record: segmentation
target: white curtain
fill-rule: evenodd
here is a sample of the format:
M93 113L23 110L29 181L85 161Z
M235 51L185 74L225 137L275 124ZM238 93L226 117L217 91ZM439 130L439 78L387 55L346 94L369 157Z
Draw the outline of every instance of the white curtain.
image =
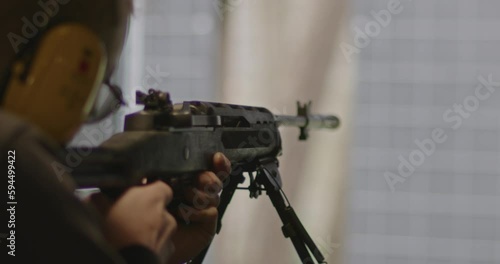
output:
M335 131L313 131L308 142L298 142L298 129L282 129L284 150L280 165L285 191L303 223L330 263L342 263L342 255L346 245L344 241L346 208L346 181L348 174L351 109L353 96L351 68L340 50L340 44L347 36L347 8L345 0L318 0L312 1L290 0L243 0L239 1L228 1L223 5L218 5L220 16L224 24L223 43L221 47L222 61L220 100L233 103L264 106L279 114L296 114L295 101L313 101L313 112L337 114L342 120L342 128ZM223 226L221 234L216 237L206 263L300 263L289 239L285 240L281 232L281 223L267 196L263 195L257 200L250 200L247 191L239 191L233 199L222 221Z

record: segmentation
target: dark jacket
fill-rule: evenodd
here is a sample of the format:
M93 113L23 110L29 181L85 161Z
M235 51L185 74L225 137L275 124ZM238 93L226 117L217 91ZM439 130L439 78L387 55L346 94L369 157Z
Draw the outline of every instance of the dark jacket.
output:
M0 111L0 164L3 177L0 181L2 207L8 208L2 209L0 227L0 260L6 258L6 262L0 261L2 263L156 263L157 259L154 253L143 247L137 246L128 248L118 252L109 245L104 238L101 229L99 216L74 196L74 185L70 176L64 168L61 162L64 158L61 148L45 138L37 129L9 114ZM8 165L12 164L13 156L15 156L14 168L15 176L10 178L15 180L8 183ZM9 238L14 231L15 251L5 245L12 243L12 239L6 240L5 233ZM11 182L15 187L13 195L9 196L7 192ZM15 253L15 257L10 256L7 252ZM11 164L7 163L10 155ZM12 228L8 228L9 220ZM53 122L58 122L56 117Z

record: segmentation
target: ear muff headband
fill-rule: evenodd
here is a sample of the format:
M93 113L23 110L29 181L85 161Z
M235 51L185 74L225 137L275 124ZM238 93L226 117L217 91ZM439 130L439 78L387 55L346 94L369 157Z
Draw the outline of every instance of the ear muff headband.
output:
M48 134L61 143L68 141L86 118L90 112L105 74L107 60L104 47L98 36L85 26L73 23L58 25L48 30L41 38L33 54L28 60L23 58L14 62L11 67L3 100L2 108L19 116L38 126Z

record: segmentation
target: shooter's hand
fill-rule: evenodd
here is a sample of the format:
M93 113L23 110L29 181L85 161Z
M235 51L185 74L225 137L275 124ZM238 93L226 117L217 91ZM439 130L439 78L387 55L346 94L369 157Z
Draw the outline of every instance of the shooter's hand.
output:
M117 250L128 246L139 245L144 246L157 253L160 258L164 260L169 259L173 251L171 238L177 226L175 218L165 209L172 199L173 195L172 189L162 181L158 181L147 185L134 187L127 190L118 200L113 203L102 194L98 194L91 197L91 201L103 215L104 219L104 234L110 244L114 246Z
M219 201L219 194L222 189L224 180L229 176L231 169L230 161L221 153L218 153L213 156L214 169L213 173L208 171L201 173L198 177L194 187L186 191L184 196L184 200L176 214L178 219L181 219L178 224L178 229L173 238L173 242L175 247L175 251L169 263L177 264L186 262L193 258L205 248L210 243L214 236L216 231L218 213L217 208Z

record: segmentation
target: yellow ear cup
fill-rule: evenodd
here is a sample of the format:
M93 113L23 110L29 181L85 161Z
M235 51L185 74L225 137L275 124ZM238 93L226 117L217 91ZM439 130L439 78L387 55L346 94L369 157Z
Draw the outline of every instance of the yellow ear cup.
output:
M38 126L48 134L61 143L67 142L85 119L91 110L96 96L104 77L106 65L106 55L104 47L97 35L84 26L72 23L56 26L45 34L39 43L30 65L20 61L14 63L6 91L2 108L19 116ZM27 75L23 76L27 69Z

